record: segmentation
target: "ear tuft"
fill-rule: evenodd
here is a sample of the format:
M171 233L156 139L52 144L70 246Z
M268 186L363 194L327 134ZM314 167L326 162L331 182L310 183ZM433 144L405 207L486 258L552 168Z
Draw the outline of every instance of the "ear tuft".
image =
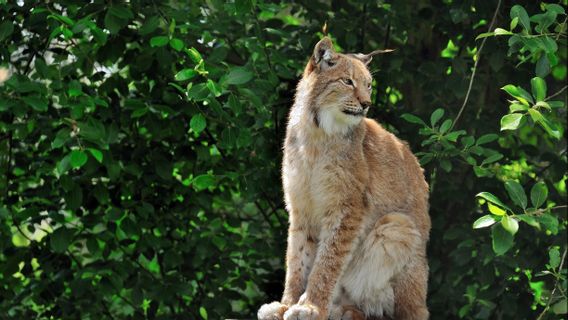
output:
M356 53L358 54L353 54L349 55L361 61L365 64L368 65L372 60L373 56L378 54L387 53L394 51L394 49L387 49L383 50L375 50L370 53L366 54Z
M325 37L317 43L314 49L313 57L315 64L325 69L326 68L331 67L336 63L332 60L335 58L335 52L333 48L333 43L329 37Z

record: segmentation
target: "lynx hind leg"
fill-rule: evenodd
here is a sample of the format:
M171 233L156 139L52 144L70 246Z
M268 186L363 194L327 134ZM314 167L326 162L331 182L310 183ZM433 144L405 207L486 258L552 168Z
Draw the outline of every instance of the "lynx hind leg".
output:
M351 305L336 305L331 308L329 320L366 320L365 314L355 306Z
M425 257L422 260L410 265L394 282L395 306L395 319L407 320L425 320L429 318L429 314L426 303L427 293L428 269Z
M368 317L373 316L377 318L391 316L395 313L395 306L396 302L391 280L402 271L410 263L419 258L423 245L423 239L408 215L397 213L392 213L381 217L375 224L372 230L366 237L354 255L341 281L341 285L345 288L351 299Z

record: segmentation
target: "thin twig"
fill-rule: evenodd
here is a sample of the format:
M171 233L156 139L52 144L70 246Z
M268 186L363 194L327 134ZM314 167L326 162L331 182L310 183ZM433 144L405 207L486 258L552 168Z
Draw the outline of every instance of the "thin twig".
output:
M560 279L560 277L556 277L556 280L552 291L549 299L546 306L542 312L536 320L540 320L545 314L549 309L556 290L558 286L558 283ZM562 257L561 262L558 268L558 273L560 273L563 267L567 252L568 250L568 246L564 251Z
M480 58L481 53L484 47L487 37L483 39L483 40L476 55L472 73L469 84L467 92L463 103L456 117L453 122L449 131L453 129L457 122L460 118L467 104L471 92L477 69ZM488 31L489 32L492 30L499 10L501 5L501 0L499 0L490 24Z
M560 31L556 36L556 40L557 42L562 34L563 29L565 28L568 20L568 18L567 16L562 24L560 24L564 27L561 27Z
M562 88L557 92L550 96L544 99L544 101L550 100L551 99L559 95L568 88L568 85Z

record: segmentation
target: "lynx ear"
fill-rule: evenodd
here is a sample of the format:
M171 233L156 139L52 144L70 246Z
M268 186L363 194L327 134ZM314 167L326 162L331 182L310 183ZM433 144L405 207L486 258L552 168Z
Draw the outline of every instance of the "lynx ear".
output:
M329 37L325 37L317 43L314 49L313 57L315 64L319 66L322 69L326 69L331 67L335 65L336 53L333 48L333 43Z
M394 51L393 49L387 49L383 50L375 50L370 53L366 54L356 53L358 54L351 54L351 56L355 58L360 60L367 65L368 64L372 61L373 56L378 54L387 53Z

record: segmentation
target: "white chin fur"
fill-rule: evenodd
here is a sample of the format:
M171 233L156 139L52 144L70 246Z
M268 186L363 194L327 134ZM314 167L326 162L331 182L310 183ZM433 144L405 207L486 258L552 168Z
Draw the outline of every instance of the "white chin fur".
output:
M344 135L348 133L350 129L359 124L362 120L364 116L359 116L349 115L344 113L340 111L336 108L328 108L325 110L320 110L318 115L319 125L326 133L330 135L339 134Z

